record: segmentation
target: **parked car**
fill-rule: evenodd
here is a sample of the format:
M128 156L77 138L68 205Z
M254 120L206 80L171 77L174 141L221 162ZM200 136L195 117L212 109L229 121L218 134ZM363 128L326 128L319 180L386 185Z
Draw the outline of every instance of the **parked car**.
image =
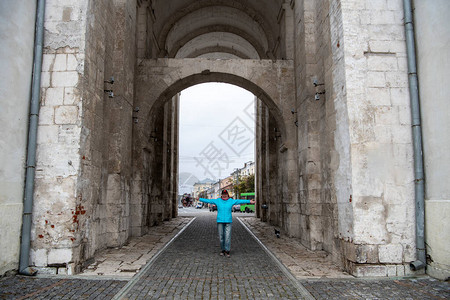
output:
M240 204L236 204L238 205L234 205L232 208L232 212L240 212Z
M217 206L214 204L210 204L209 209L210 212L215 211L217 210Z
M196 209L201 209L203 207L203 203L202 202L198 202L196 206Z

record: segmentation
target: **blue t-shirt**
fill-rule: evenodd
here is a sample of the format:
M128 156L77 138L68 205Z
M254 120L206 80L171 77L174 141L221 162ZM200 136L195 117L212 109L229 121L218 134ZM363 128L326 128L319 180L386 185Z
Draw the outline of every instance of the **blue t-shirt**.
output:
M250 200L235 199L229 198L228 200L224 200L221 198L214 199L210 199L200 198L199 201L205 203L216 204L218 212L217 217L217 223L232 223L232 207L233 205L242 204L249 204Z

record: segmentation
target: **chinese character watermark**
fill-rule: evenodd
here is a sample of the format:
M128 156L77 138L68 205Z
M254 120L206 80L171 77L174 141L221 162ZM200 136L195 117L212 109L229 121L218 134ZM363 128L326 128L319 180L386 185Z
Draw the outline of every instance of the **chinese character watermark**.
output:
M253 130L249 127L238 117L232 121L219 135L219 137L236 155L240 156L247 147L253 142L254 138L254 134Z
M203 174L215 177L212 171L218 171L219 177L222 171L228 168L231 161L228 156L223 150L216 147L212 141L200 152L200 158L194 157L197 163L196 167L200 165L204 170L206 172Z
M237 157L241 157L243 153L253 142L255 138L254 130L243 121L240 117L236 117L218 136L220 140L224 142L227 147L236 154ZM215 178L213 171L216 171L219 177L222 175L222 171L225 171L233 161L223 149L216 146L212 140L199 154L200 157L194 157L197 163L196 167L200 166L204 169L204 174ZM254 102L252 102L243 110L250 122L255 122Z

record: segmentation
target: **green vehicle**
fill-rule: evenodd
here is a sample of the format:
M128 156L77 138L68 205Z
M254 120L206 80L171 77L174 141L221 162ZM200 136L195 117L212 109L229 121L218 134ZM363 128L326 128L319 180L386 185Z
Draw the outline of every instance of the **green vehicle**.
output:
M255 211L255 204L241 204L240 207L240 211L243 212L250 213ZM241 192L240 199L249 200L254 200L255 198L255 192L250 192L246 193L242 193Z

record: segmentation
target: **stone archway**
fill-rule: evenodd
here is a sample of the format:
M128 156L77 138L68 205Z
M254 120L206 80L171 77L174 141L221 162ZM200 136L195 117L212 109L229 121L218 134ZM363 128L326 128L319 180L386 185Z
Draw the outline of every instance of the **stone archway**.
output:
M293 235L298 235L298 226L297 219L299 206L295 192L297 184L296 170L296 130L295 117L292 113L295 101L293 86L293 67L291 61L281 61L229 60L225 61L201 59L160 59L156 60L143 60L140 64L136 83L135 121L133 135L133 185L131 198L132 232L139 234L146 232L146 227L176 215L174 208L176 202L174 189L173 178L177 178L177 169L173 162L177 157L178 103L177 94L189 86L207 82L224 82L244 88L253 93L260 102L260 107L264 107L264 116L258 116L260 130L256 143L263 144L261 131L268 132L271 126L275 128L276 139L263 140L272 148L270 160L277 162L273 166L282 166L271 181L279 183L271 185L280 187L274 195L278 200L268 199L270 194L260 195L260 203L275 203L282 200L283 204L272 207L273 221L278 222ZM263 165L257 165L257 173L262 174L268 171ZM263 191L267 181L259 181L259 191ZM155 178L169 178L162 181L154 185ZM151 178L146 178L149 173ZM153 205L154 209L148 209ZM261 108L256 111L262 112ZM274 209L279 211L274 213Z
M202 0L140 1L91 1L83 0L64 10L62 18L46 22L43 80L36 168L35 208L33 213L32 254L35 266L64 265L69 269L80 266L99 249L123 244L129 236L142 234L151 223L143 222L149 186L144 179L159 177L146 172L159 172L166 182L151 182L173 193L176 150L177 92L195 83L218 81L231 83L253 92L262 102L258 111L259 133L259 194L270 195L268 212L261 219L279 224L311 250L327 250L352 273L389 274L394 268L399 276L405 274L404 264L414 259L413 177L407 81L402 18L396 18L392 24L361 24L358 16L370 11L354 5L352 1L276 0ZM373 16L381 14L401 16L400 0L391 6L382 8ZM141 165L150 165L153 153L161 154L160 161L170 160L162 170L160 163L144 170ZM176 214L172 209L164 208L146 209L164 217ZM153 152L151 145L154 139L166 142ZM67 19L76 10L78 19L68 26ZM210 17L201 22L198 18L202 12L211 12ZM197 22L190 32L182 24L190 24L189 19ZM188 58L193 56L214 57L220 60ZM115 96L112 100L105 92L112 89ZM153 132L155 125L168 129ZM116 84L107 83L113 74Z

